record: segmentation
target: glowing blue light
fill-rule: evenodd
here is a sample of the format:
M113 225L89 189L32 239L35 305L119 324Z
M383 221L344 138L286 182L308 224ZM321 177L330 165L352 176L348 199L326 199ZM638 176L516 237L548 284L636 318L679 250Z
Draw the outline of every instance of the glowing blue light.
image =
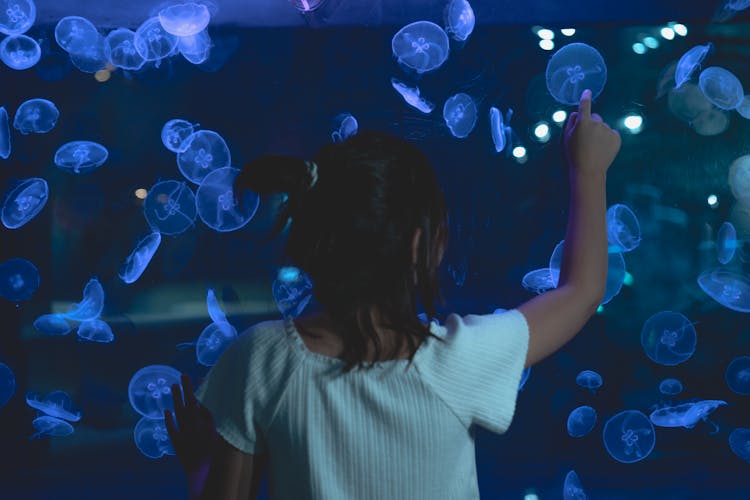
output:
M70 435L74 432L72 425L65 421L51 416L41 416L36 418L32 422L33 427L38 431L29 438L31 440L44 437L44 436L57 437L62 437Z
M588 496L583 489L580 479L574 470L572 470L567 473L563 487L563 500L587 500Z
M590 406L579 406L570 412L567 421L567 432L572 437L582 437L590 433L596 424L597 418L597 412Z
M138 70L142 68L146 61L138 52L135 47L135 32L125 28L120 28L110 32L105 39L110 55L111 63L116 67L128 70Z
M60 168L68 172L76 174L83 174L88 173L98 168L105 163L109 155L108 150L100 144L90 141L73 141L65 144L56 151L54 159L54 163Z
M571 43L561 48L550 58L546 70L546 81L548 90L554 99L562 104L571 105L577 105L584 89L592 90L592 99L596 99L601 93L605 85L607 77L607 69L604 60L599 52L591 46L581 43Z
M348 113L341 113L334 118L334 130L331 135L332 141L335 143L340 143L358 133L358 123L355 117Z
M178 41L177 37L165 31L160 22L159 17L152 17L141 24L135 33L134 41L137 52L147 61L157 61L172 55L176 48Z
M647 48L644 44L640 42L637 42L632 45L632 49L635 53L640 55L644 54L647 50Z
M552 118L555 123L557 124L561 124L566 120L567 116L567 115L566 111L562 110L557 110L552 114Z
M299 270L296 276L286 268L282 268L279 273L279 277L272 283L272 293L278 309L284 318L294 318L300 315L312 298L312 291L313 285L309 277L303 271Z
M734 359L730 362L725 372L725 380L729 388L734 392L741 395L750 395L750 356L742 356Z
M56 335L61 336L66 335L72 331L72 327L66 320L62 314L44 314L35 319L33 325L36 330L45 335Z
M214 170L231 166L231 154L225 141L218 133L208 130L200 130L187 137L181 147L185 150L177 154L177 162L181 173L193 183L200 184L206 176Z
M720 109L729 110L737 108L742 102L744 98L744 89L739 79L731 72L723 68L714 66L705 69L699 76L699 86L705 97Z
M522 285L525 290L535 293L541 294L555 287L549 268L541 268L526 273L522 279Z
M110 48L105 38L97 33L95 41L84 48L80 50L70 52L70 59L72 64L81 71L85 73L95 74L96 72L106 68L111 59Z
M521 373L521 379L519 384L518 391L524 390L523 389L530 376L531 368L530 366L524 369ZM497 309L492 313L495 314L499 314L498 310L499 311L504 312L506 311L503 309Z
M214 323L228 323L227 318L218 301L216 297L213 289L208 289L207 294L207 307L209 316Z
M124 263L120 266L118 275L122 281L128 284L134 283L143 273L153 257L161 242L161 234L158 232L154 232L139 242L134 250L126 259Z
M13 258L0 263L0 296L12 302L18 302L30 299L39 287L40 283L40 277L39 272L35 265L26 259L18 258Z
M33 26L36 18L36 7L33 0L0 0L0 33L8 35L16 35L24 33Z
M700 274L697 280L698 284L705 293L725 307L740 312L750 312L750 280L745 276L723 268L709 269Z
M179 38L177 48L181 55L188 61L193 64L198 65L207 61L210 55L212 42L207 30L203 30L197 34Z
M391 78L392 87L397 91L408 104L420 111L427 114L431 113L435 106L434 104L421 97L419 88L415 87L409 87L395 78Z
M713 44L709 42L705 45L700 45L693 47L684 53L679 60L675 72L675 88L680 88L685 82L689 81L692 75L701 65L705 59L713 49Z
M623 463L634 463L647 457L654 448L656 435L652 422L642 412L634 410L625 410L608 419L603 430L603 440L606 451L617 461Z
M446 124L454 137L459 138L466 138L476 125L477 117L477 109L472 97L464 93L458 93L447 99L443 109L443 116Z
M550 130L549 125L545 122L541 122L536 125L534 129L534 134L537 139L541 142L547 142L550 137Z
M232 325L226 322L212 322L201 333L196 343L196 355L198 363L207 366L213 366L227 347L237 338L237 331Z
M78 337L85 340L102 343L108 343L114 341L114 334L109 324L99 319L94 319L81 322L78 328L77 333Z
M659 47L659 41L655 38L650 36L643 38L643 42L645 46L651 49L655 49Z
M641 333L641 343L647 356L654 362L668 366L674 366L688 360L694 353L697 341L696 331L689 319L680 313L669 311L663 311L653 315L644 323Z
M687 35L688 31L687 27L682 24L678 23L674 25L673 24L672 28L676 34L683 37Z
M160 11L158 17L161 27L169 34L180 37L187 37L195 35L203 30L208 26L211 16L208 8L204 5L191 2L188 3L172 5Z
M164 409L174 410L171 389L172 385L181 383L180 378L180 372L170 366L162 365L151 365L140 369L131 378L128 388L128 397L133 409L145 417L151 419L162 419L164 415Z
M38 43L33 39L24 35L10 35L0 42L0 59L9 67L16 70L24 70L32 67L37 64L41 56L41 49Z
M630 252L639 246L641 239L641 234L640 225L636 216L628 206L623 204L616 204L608 208L606 215L607 224L608 242L611 248L617 252Z
M245 226L255 215L259 206L260 198L256 193L248 190L243 192L241 200L236 200L233 191L233 183L240 169L225 167L213 171L204 178L196 193L196 205L198 214L202 221L217 232L227 232L236 230Z
M718 204L718 197L714 194L712 194L707 197L707 202L709 206L713 208L717 206Z
M702 420L708 423L712 423L707 417L720 406L727 405L726 401L720 400L701 400L654 410L650 415L650 419L653 424L660 427L676 427L693 428L698 422Z
M392 51L394 56L400 64L412 69L420 74L438 69L447 59L449 54L449 42L448 35L440 26L428 21L418 21L402 27L392 38Z
M195 194L184 181L168 180L157 183L149 189L143 205L144 215L149 225L153 230L165 235L175 235L183 232L194 225L197 215L197 211Z
M303 13L307 13L312 11L316 9L322 5L326 0L290 0L296 9Z
M513 132L509 124L513 114L513 110L509 108L504 119L499 109L491 106L490 111L490 127L491 135L495 148L496 152L501 152L505 149L511 149L513 142Z
M189 146L187 139L194 133L197 126L183 119L171 119L164 124L161 133L161 138L162 142L167 149L173 152L178 153L184 152Z
M11 141L9 119L7 111L4 107L0 107L0 158L7 159L11 153Z
M588 389L592 391L602 386L603 380L601 376L597 372L590 370L583 370L577 374L576 379L576 384L580 386Z
M81 301L72 305L70 311L61 314L66 319L81 322L96 319L100 316L104 306L105 294L102 285L95 276L89 280L85 286L83 292L83 297Z
M717 240L716 244L718 261L722 264L728 264L734 256L736 248L738 247L737 234L735 229L731 222L724 222L717 233Z
M0 218L4 226L10 229L16 229L23 226L32 219L43 209L47 202L49 197L48 183L43 179L39 178L31 178L24 180L16 187L5 196L5 200L0 213Z
M143 455L153 460L165 455L176 455L167 430L164 418L150 418L144 417L139 420L134 429L133 435L136 446Z
M681 393L683 389L682 383L677 379L672 378L668 378L661 381L659 385L659 390L662 394L669 395L675 395Z
M734 454L745 461L750 462L750 428L736 428L729 434L729 442L730 448Z
M74 407L71 398L65 391L58 390L49 393L42 399L39 394L31 392L27 392L26 397L26 401L29 406L50 416L73 422L79 421L82 416L81 412Z
M16 112L13 125L19 132L25 135L32 133L46 133L53 129L57 123L60 113L54 103L45 99L37 98L25 101L21 104Z
M608 252L608 267L606 288L604 297L600 305L605 305L611 301L621 291L626 271L624 258L621 252L616 251ZM564 241L561 241L555 248L550 258L550 262L549 267L555 286L558 286Z
M660 30L660 34L664 39L669 40L673 40L675 37L675 32L672 28L668 27L664 27Z
M88 20L79 16L67 16L60 19L56 25L55 30L55 38L59 46L64 50L72 54L79 53L97 44L98 40L101 36L94 25Z
M445 10L445 18L446 32L454 39L458 41L464 41L472 34L475 24L475 16L472 8L468 1L464 0L451 0Z

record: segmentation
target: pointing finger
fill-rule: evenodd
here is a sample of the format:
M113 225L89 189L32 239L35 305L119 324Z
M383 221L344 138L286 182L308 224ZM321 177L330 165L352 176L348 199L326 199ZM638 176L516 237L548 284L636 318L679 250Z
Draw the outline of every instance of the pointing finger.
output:
M583 118L587 118L591 117L591 103L592 95L591 90L587 89L582 93L579 105L579 113Z

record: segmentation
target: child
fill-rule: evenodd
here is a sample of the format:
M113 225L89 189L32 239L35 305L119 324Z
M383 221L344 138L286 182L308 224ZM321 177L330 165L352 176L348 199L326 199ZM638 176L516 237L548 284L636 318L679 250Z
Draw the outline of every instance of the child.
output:
M607 276L606 172L620 148L620 136L591 111L591 91L585 91L566 125L563 136L572 193L559 286L501 315L449 315L443 327L434 321L428 326L417 319L417 299L429 317L436 317L435 300L440 300L437 273L447 239L446 212L442 194L425 155L405 141L378 134L362 134L323 149L313 163L281 157L264 157L250 163L237 178L235 190L250 189L258 193L287 192L288 202L276 230L292 220L286 252L291 261L310 275L321 311L290 320L269 321L253 326L228 347L199 389L197 401L187 376L183 376L184 402L178 384L172 387L177 427L169 411L164 414L173 446L189 478L191 498L256 498L263 467L268 463L271 498L306 499L478 499L473 424L497 433L506 432L513 417L521 371L554 353L578 333L603 299Z

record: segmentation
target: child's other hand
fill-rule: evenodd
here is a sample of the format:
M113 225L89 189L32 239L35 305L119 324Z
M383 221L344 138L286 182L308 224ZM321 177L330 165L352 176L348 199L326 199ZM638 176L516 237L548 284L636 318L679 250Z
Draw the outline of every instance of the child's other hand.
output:
M571 113L564 131L564 147L570 168L581 173L605 173L615 158L621 146L621 138L618 132L610 128L599 115L591 112L591 103L592 95L590 90L585 90L581 97L578 111Z

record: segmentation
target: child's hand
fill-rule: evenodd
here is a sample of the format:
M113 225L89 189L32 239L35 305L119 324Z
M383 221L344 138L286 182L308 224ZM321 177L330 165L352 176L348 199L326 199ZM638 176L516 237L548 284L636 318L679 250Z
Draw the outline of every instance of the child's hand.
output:
M605 173L615 158L621 146L621 139L619 133L608 126L599 115L591 112L591 103L592 95L590 90L585 90L581 97L578 111L571 113L564 131L564 147L570 168L582 173Z

